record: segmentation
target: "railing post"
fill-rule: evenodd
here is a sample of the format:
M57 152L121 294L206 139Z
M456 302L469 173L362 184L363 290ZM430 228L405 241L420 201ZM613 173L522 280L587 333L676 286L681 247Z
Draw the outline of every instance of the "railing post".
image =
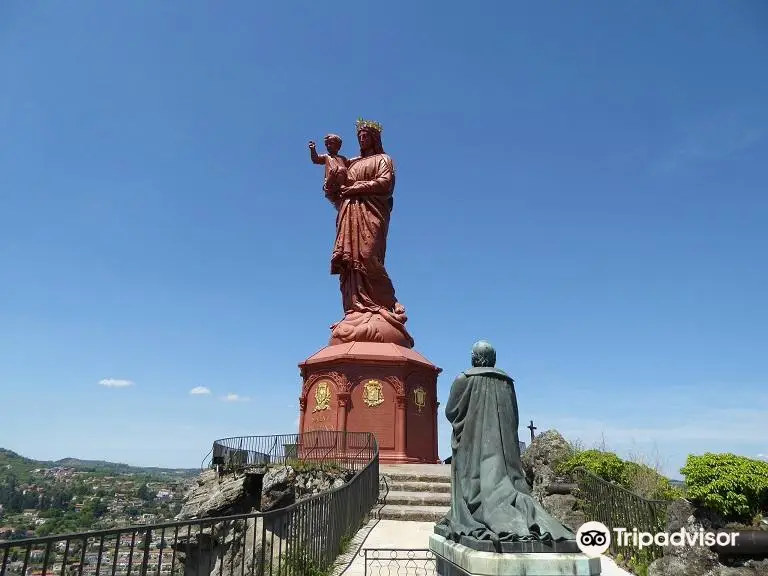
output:
M147 529L144 540L144 548L140 576L146 576L147 572L147 567L149 559L149 554L151 543L151 529Z

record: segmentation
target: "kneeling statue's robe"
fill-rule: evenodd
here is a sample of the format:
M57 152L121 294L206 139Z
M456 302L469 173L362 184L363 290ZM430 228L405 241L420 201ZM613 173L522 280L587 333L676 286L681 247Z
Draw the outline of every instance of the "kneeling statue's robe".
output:
M452 495L450 511L436 527L435 532L457 542L484 541L500 551L500 543L522 542L557 543L575 540L575 534L547 513L533 497L523 471L518 438L518 409L513 379L500 369L480 367L468 370L460 374L453 383L445 412L452 425Z

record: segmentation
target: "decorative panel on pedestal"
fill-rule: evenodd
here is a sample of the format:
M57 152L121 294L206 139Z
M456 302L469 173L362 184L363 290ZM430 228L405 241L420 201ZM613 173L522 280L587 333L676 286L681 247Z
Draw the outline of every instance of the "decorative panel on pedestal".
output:
M306 431L319 430L338 430L338 404L336 400L339 391L330 379L325 379L321 378L314 381L308 391L306 406L308 415Z
M437 377L441 370L415 351L395 344L373 343L350 343L325 347L300 365L303 384L301 397L300 432L332 429L350 432L372 432L377 436L381 462L400 463L413 462L438 463L436 408Z
M395 450L395 429L392 425L396 417L396 388L388 382L375 378L364 378L353 385L351 393L351 403L347 417L347 431L367 431L375 434L380 450ZM381 392L380 397L374 400L377 389Z

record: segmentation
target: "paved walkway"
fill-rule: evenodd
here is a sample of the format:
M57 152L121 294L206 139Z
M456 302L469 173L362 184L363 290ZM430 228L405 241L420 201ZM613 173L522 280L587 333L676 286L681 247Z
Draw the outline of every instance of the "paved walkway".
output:
M334 572L334 576L363 576L365 572L364 559L362 555L362 550L367 548L406 549L428 549L429 535L433 533L434 523L386 520L372 520L369 524L362 528L353 539L346 554L342 555L337 562L337 567ZM631 574L617 566L610 558L603 557L601 564L602 576L631 576ZM420 570L412 574L434 574ZM375 574L379 573L378 569L371 572ZM392 574L398 574L393 569ZM414 563L419 564L417 559Z

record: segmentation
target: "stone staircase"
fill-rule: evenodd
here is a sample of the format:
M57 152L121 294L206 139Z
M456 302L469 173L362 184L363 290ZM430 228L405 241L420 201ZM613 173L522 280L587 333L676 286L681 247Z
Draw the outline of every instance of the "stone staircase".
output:
M403 470L392 471L382 470L380 477L379 507L374 511L374 517L383 520L393 520L427 522L437 522L448 512L450 505L451 490L450 477L445 474L434 473L418 470L411 471Z

